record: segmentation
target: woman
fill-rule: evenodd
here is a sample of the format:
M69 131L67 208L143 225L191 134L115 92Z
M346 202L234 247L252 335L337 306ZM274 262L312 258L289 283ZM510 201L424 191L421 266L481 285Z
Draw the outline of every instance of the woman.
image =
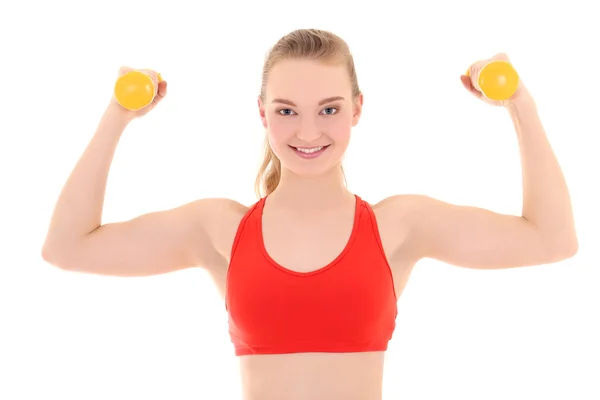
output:
M158 83L155 72L148 72L159 86L154 103L138 112L129 112L112 99L89 145L70 176L57 203L42 253L46 261L65 270L117 276L146 276L200 266L211 273L224 297L229 317L229 330L236 356L240 359L244 398L254 400L317 399L381 399L384 355L395 326L397 300L415 264L424 257L467 268L496 269L552 263L574 256L578 247L568 190L537 113L533 98L522 83L511 100L499 103L486 99L474 85L483 61L472 65L469 76L460 76L465 88L483 101L505 108L513 121L521 146L523 177L523 211L521 216L502 215L478 208L450 204L421 195L396 195L371 206L346 188L341 162L349 142L351 129L359 122L363 101L352 57L346 43L334 34L318 30L297 30L279 39L265 62L258 108L266 134L266 153L257 181L260 200L248 208L230 199L203 199L169 210L146 214L126 222L101 224L103 201L109 167L120 136L130 122L152 110L167 93L167 82Z

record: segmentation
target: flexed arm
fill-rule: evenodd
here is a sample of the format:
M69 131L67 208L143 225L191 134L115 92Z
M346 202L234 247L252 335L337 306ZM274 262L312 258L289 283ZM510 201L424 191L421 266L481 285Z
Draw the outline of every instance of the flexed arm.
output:
M476 207L454 205L425 196L411 195L393 197L382 202L383 214L394 220L407 231L407 247L415 259L432 258L458 266L483 269L508 268L552 263L571 257L578 251L578 243L569 192L562 171L544 130L534 100L522 82L513 97L507 101L492 101L483 96L476 84L477 70L489 60L473 65L471 77L465 75L461 77L462 83L472 94L491 104L505 107L514 124L520 147L523 176L523 205L521 215L504 215ZM509 60L502 53L493 59Z

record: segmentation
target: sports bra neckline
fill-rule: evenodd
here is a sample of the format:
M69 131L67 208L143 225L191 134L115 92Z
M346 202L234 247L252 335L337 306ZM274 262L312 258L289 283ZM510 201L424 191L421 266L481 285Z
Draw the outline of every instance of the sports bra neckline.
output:
M262 224L264 206L268 196L263 197L260 201L257 208L257 237L262 254L273 266L285 273L301 277L307 277L327 271L341 261L351 248L358 231L358 227L360 219L360 213L362 209L361 199L358 195L354 194L355 200L355 207L353 224L350 236L341 252L330 262L324 266L318 268L311 271L304 272L292 270L281 265L270 256L266 248L263 233L263 222Z

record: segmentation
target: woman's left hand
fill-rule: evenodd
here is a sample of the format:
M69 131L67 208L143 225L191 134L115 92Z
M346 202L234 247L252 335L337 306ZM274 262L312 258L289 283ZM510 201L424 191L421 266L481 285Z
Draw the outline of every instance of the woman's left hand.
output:
M500 53L487 60L481 60L476 62L470 66L468 71L469 75L464 74L460 76L461 81L463 85L471 94L490 105L506 107L517 99L521 99L529 96L529 95L521 79L519 77L519 82L517 90L510 99L501 101L492 100L486 97L482 92L477 82L480 70L488 63L494 61L505 61L511 63L507 55L503 53Z

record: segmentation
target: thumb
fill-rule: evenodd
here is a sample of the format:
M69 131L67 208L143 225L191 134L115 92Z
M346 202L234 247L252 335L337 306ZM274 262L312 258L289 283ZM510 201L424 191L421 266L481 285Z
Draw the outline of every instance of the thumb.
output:
M476 97L479 98L482 96L480 92L473 86L471 77L466 75L461 75L460 77L463 87Z
M465 88L465 89L470 90L473 88L470 77L466 75L462 75L460 76L461 82Z
M162 81L162 77L159 77L159 82L157 86L157 92L154 101L157 103L165 97L167 93L167 81L163 80Z

